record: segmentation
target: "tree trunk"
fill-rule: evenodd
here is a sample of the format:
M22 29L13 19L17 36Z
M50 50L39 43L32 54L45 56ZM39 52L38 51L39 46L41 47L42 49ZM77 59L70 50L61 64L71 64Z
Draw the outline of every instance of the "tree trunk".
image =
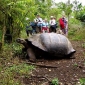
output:
M2 30L2 50L3 48L4 42L4 38L6 30L6 26L4 26Z
M0 52L2 48L2 43L0 41Z

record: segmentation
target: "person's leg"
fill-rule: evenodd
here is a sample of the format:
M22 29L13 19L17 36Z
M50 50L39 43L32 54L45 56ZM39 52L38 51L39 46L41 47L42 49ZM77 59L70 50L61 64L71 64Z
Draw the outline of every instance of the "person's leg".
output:
M41 31L43 33L44 28L42 26Z
M51 25L49 29L50 31L51 33L52 31L52 27Z
M32 28L32 34L35 34L36 30L34 26Z
M49 28L47 28L47 32L49 33Z
M55 34L56 32L56 27L54 30Z
M26 30L26 33L28 37L29 35L29 30Z
M29 30L30 35L32 35L32 30Z
M56 33L56 26L54 24L53 28L53 32Z
M66 36L68 36L68 29L66 29Z
M40 31L41 33L42 26L39 22L37 25L39 33Z
M55 27L53 25L52 29L52 32L55 32Z

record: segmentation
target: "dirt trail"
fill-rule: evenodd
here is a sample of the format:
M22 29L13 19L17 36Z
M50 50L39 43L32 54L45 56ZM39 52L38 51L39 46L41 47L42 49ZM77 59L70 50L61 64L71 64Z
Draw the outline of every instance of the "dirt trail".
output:
M47 84L43 84L41 83L47 82L54 79L54 78L58 78L59 82L63 83L63 85L76 85L76 84L79 80L79 78L81 78L85 77L85 48L82 47L82 43L83 45L85 42L81 41L72 41L72 44L74 48L76 51L75 56L74 54L75 58L76 59L68 59L52 60L45 60L37 61L36 65L37 64L41 64L44 66L38 66L37 65L36 70L33 71L31 76L30 79L28 78L23 79L23 81L25 84L26 85L42 85L40 84L44 85L48 85ZM45 64L47 67L44 67ZM51 67L52 66L54 67Z

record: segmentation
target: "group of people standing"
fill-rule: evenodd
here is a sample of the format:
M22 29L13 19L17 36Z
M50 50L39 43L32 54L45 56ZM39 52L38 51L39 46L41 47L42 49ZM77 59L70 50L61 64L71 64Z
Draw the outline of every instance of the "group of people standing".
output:
M29 26L26 26L26 31L28 36L29 32L31 33L29 34L33 33L37 33L50 32L56 32L57 25L56 20L53 15L52 17L51 15L50 19L49 23L47 19L44 19L44 20L39 16L41 15L37 15L37 16L32 23L31 21ZM32 31L31 31L27 28L31 27L32 29Z
M39 16L41 15L37 15L37 17L33 20L35 21L31 22L29 26L25 28L28 29L30 26L32 28L31 33L31 34L34 33L38 33L51 32L55 32L55 34L57 30L56 30L58 26L58 24L55 17L53 16L51 16L49 21L49 23L47 19L44 19L44 20ZM66 33L66 29L63 28L66 28L67 22L65 18L66 17L63 17L59 19L59 22L60 28L65 35ZM29 30L26 30L27 34L28 35L30 31Z

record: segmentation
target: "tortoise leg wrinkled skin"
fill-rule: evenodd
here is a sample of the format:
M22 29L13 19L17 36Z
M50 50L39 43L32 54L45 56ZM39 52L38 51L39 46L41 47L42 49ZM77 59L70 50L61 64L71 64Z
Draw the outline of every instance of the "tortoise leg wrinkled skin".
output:
M27 51L27 53L29 57L29 61L34 62L36 61L36 58L32 48L28 48Z

